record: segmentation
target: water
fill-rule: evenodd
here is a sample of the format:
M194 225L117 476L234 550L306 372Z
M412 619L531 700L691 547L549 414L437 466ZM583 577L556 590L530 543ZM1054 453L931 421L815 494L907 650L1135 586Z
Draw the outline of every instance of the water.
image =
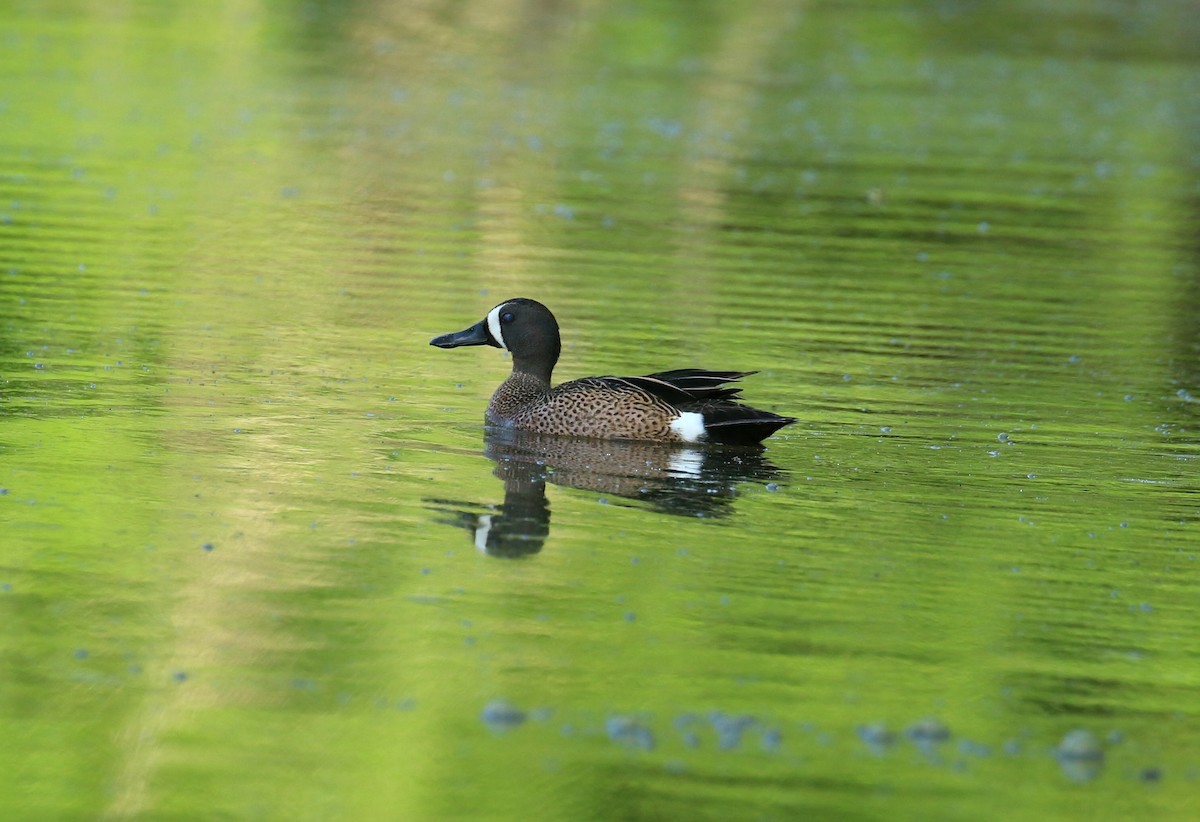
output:
M1199 345L1197 31L1186 3L1060 4L1052 11L945 3L892 11L824 5L357 5L229 3L129 9L14 3L3 12L0 60L0 659L0 801L8 818L402 819L1191 818L1200 766L1197 678ZM433 350L431 336L464 327L510 296L534 296L554 309L565 332L558 378L691 367L760 370L745 386L752 404L801 418L755 455L486 435L481 412L510 365L495 349Z

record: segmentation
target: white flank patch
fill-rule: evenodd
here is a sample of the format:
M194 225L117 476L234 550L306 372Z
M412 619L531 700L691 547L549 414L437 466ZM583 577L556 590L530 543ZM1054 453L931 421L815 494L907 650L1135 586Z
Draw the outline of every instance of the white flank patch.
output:
M503 304L492 309L487 316L487 322L489 330L496 342L498 342L503 349L507 350L507 346L504 341L501 329L500 317L500 313L504 306Z
M687 442L698 442L704 437L705 433L703 414L697 412L682 412L678 418L670 422L669 427L683 440Z
M492 515L483 515L478 518L475 533L475 546L481 552L486 553L488 549L487 541L492 522Z

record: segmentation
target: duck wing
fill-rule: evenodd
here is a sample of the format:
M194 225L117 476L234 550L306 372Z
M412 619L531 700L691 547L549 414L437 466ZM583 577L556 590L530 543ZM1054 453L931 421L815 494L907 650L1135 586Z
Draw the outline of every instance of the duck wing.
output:
M640 391L651 395L677 408L685 408L710 401L739 399L741 386L725 387L729 383L734 382L758 372L720 371L693 369L679 369L640 376L608 376L588 377L572 382L617 391Z
M579 379L560 386L555 390L561 390L568 386L572 388L595 389L618 392L634 392L654 397L670 406L677 408L682 404L695 403L698 398L686 390L651 376L637 377L596 376Z
M758 372L718 371L692 368L690 369L679 369L651 374L637 379L665 383L686 392L694 402L712 399L730 399L739 397L741 386L723 387L728 383L736 382Z

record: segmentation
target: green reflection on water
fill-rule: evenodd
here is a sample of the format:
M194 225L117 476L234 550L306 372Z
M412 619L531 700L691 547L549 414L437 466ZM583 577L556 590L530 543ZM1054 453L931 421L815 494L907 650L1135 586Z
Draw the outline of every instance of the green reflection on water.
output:
M1197 778L1196 437L1197 356L1195 24L1185 5L987 9L965 4L882 12L824 4L562 6L166 3L135 12L84 3L3 11L0 200L0 455L1 794L13 818L564 818L1031 817L1186 818ZM565 328L560 378L694 366L761 369L746 394L755 404L802 417L752 465L578 449L511 452L482 436L481 411L509 364L493 350L448 358L425 342L518 294L549 303ZM481 517L515 516L537 549L502 558L479 552ZM1051 750L1076 727L1097 734L1105 759L1056 760ZM519 725L485 721L497 697L525 712Z

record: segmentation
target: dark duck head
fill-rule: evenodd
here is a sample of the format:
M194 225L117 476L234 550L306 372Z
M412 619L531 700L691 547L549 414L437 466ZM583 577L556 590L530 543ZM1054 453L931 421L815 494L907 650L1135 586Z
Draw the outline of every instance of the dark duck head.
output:
M526 298L514 298L492 308L484 319L464 330L439 336L431 340L430 345L448 349L461 346L488 345L510 351L514 370L533 376L548 384L561 351L559 327L553 314L542 303Z

